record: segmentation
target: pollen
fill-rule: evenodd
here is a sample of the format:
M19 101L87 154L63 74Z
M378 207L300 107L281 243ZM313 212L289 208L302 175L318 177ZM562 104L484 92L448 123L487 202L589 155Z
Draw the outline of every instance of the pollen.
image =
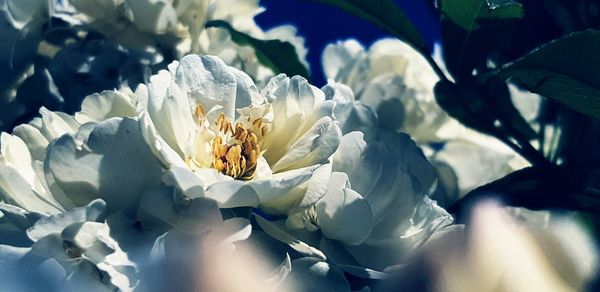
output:
M234 128L222 112L215 124L221 135L216 137L212 141L212 150L213 154L211 166L220 172L236 179L245 180L251 180L255 175L257 161L261 154L258 138L252 129L248 129L238 122ZM223 137L228 138L226 142Z

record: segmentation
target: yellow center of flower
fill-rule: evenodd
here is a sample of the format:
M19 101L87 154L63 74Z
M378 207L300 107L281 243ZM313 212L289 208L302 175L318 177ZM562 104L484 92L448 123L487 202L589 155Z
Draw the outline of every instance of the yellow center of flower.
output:
M215 123L218 130L217 136L211 140L212 154L211 167L226 175L233 177L234 179L249 180L255 176L258 158L262 155L259 143L259 139L254 130L258 130L261 137L264 136L265 129L260 119L255 120L248 128L239 122L233 127L231 122L227 120L225 114L221 113ZM199 120L203 120L205 115L203 106L199 104L196 108L196 115Z

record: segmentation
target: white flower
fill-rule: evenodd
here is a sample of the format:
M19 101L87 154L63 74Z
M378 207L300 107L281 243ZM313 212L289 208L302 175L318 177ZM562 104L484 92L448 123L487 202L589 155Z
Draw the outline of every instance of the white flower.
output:
M407 44L397 39L383 39L376 42L367 50L354 40L328 45L323 54L322 63L327 78L347 85L355 92L356 100L350 97L348 103L362 104L371 108L377 116L380 128L398 132L407 132L424 150L439 174L444 192L437 193L435 197L444 206L452 203L473 188L500 178L513 171L528 166L527 162L507 146L488 136L466 128L456 120L448 116L436 103L433 88L439 79L429 65L425 58ZM532 103L520 107L531 119ZM515 93L515 88L510 88Z
M114 116L127 116L140 115L139 121L142 135L153 153L165 169L172 169L164 179L167 183L203 187L194 191L183 188L188 197L206 196L217 200L221 207L256 206L260 202L262 207L276 213L283 213L303 194L301 184L311 177L314 167L326 162L337 147L341 134L339 128L333 118L334 101L325 101L325 94L300 77L289 78L282 75L273 78L262 91L258 90L249 77L240 71L226 65L218 58L206 56L202 57L191 55L169 66L169 71L162 71L151 77L148 85L141 85L136 91L136 95L119 92L107 92L86 98L76 118L79 122L97 121Z
M442 238L429 249L430 253L425 256L429 259L434 279L434 291L574 291L585 290L585 284L595 276L598 269L598 251L590 236L574 217L543 211L536 212L517 208L506 210L494 202L484 202L476 206L466 232L458 233Z
M431 236L452 222L452 217L428 197L436 187L436 176L422 152L406 134L392 133L379 127L377 116L370 108L354 100L352 90L341 84L332 83L323 88L327 99L336 103L333 110L342 131L348 133L343 136L337 150L328 158L329 162L318 167L308 181L304 195L295 204L287 205L285 220L268 220L257 214L257 222L268 234L306 256L316 258L319 262L364 278L384 279L388 276L385 272L409 260L421 246Z
M440 128L450 119L436 103L433 92L433 88L438 79L426 60L416 51L404 42L394 39L384 39L376 42L366 51L357 41L351 40L328 45L323 52L322 61L326 77L332 80L349 86L353 91L357 100L373 109L377 113L381 126L392 131L401 131L409 133L419 143L441 140Z
M73 209L67 212L38 219L27 231L27 235L33 243L30 248L17 249L6 245L0 245L0 249L3 255L2 266L7 268L0 277L5 286L14 289L25 289L30 285L39 289L45 285L43 277L36 279L31 283L15 281L25 274L35 274L40 270L48 270L44 276L55 274L61 275L60 283L66 290L78 290L84 287L92 288L101 291L109 291L117 288L123 291L131 291L136 284L135 274L136 270L134 265L111 237L108 225L101 222L105 205L101 200L95 200L85 207ZM54 265L54 263L60 264L60 268Z
M383 279L387 274L381 273L405 262L434 234L452 222L452 217L427 196L435 188L436 182L433 170L422 153L407 135L383 132L376 134L373 141L366 143L361 132L351 132L343 137L339 147L332 157L332 163L317 170L315 176L309 182L309 189L300 207L289 211L287 221L270 222L257 215L257 220L266 232L304 254L333 262L347 272L362 277Z
M127 243L125 247L129 254L135 254L134 259L141 271L140 290L156 289L160 290L169 289L185 290L196 289L203 291L245 291L250 288L266 291L276 291L285 279L291 268L290 258L286 253L282 258L268 258L257 253L257 249L253 246L254 242L250 237L253 232L249 221L244 218L223 219L215 201L201 197L191 198L184 196L182 186L178 185L152 189L146 192L142 198L138 214L139 221L136 223L125 217L116 215L108 220L109 224L118 228L116 238Z
M297 36L294 27L281 26L266 32L259 28L252 18L263 10L255 0L187 0L181 1L151 0L106 0L98 1L68 0L75 9L75 19L88 24L109 38L127 46L153 53L173 55L176 59L191 53L216 55L225 60L227 64L243 69L261 83L273 76L273 71L259 62L254 51L251 47L239 45L232 41L229 32L222 28L204 28L207 22L213 20L225 20L237 30L259 39L269 39L276 38L293 43L300 60L307 67L304 40Z

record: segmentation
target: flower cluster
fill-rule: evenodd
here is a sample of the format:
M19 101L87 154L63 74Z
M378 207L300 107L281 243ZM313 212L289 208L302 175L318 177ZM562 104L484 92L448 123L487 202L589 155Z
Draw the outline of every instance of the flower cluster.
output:
M0 12L2 39L0 62L3 77L0 83L0 98L1 110L0 129L8 130L16 125L32 118L40 106L72 114L79 110L83 97L96 92L129 86L133 88L170 63L190 53L215 55L225 60L227 64L245 70L261 87L277 72L259 60L258 54L252 46L235 42L229 30L222 27L207 26L210 21L224 21L237 31L259 40L277 39L292 44L298 61L306 67L304 40L296 35L296 29L291 26L279 26L264 32L252 19L263 10L255 0L216 1L212 0L161 1L139 0L101 0L97 1L79 0L43 0L19 1L7 0L2 2Z
M283 26L264 32L252 19L262 11L256 0L0 0L1 29L23 49L0 55L0 65L9 64L8 77L0 80L0 127L17 124L13 131L0 133L0 290L14 291L166 291L394 291L399 289L443 291L580 290L594 274L599 260L593 243L574 215L501 207L496 203L478 204L465 225L455 223L453 216L444 209L472 189L528 165L526 161L500 142L461 125L437 105L433 90L438 78L425 58L404 42L390 39L379 40L368 49L352 40L329 45L323 53L323 67L329 83L318 89L301 76L276 75L257 43L270 39L292 51L302 64L307 51L293 27ZM511 85L516 105L533 128L540 97L523 93ZM40 110L34 119L23 118L33 107Z
M420 150L406 134L394 133L377 127L377 116L362 105L338 103L352 98L350 89L340 84L330 84L320 90L300 77L275 76L260 91L248 75L226 64L217 57L189 55L174 63L137 88L106 91L86 97L79 112L72 115L41 109L41 117L15 128L13 135L3 133L2 144L2 231L17 234L18 242L2 241L5 268L51 261L51 268L58 276L49 285L84 285L121 290L144 289L152 285L182 285L182 289L207 285L234 285L220 278L228 268L228 259L245 269L239 258L250 257L249 263L261 261L263 268L249 279L263 290L288 286L302 289L307 278L319 287L350 287L343 272L367 279L382 279L395 267L405 262L437 231L452 228L452 217L427 196L436 188L435 173ZM266 250L265 259L256 257L255 244ZM11 268L10 279L19 279L21 270ZM10 285L37 285L13 280ZM339 118L334 114L341 111L348 114Z
M375 42L367 51L358 41L350 40L328 45L323 54L323 65L326 76L331 80L348 85L355 92L355 99L375 111L379 119L379 127L392 131L409 133L424 150L440 177L443 192L438 192L435 197L443 205L450 205L460 197L476 187L500 178L513 171L525 167L528 163L507 146L491 137L467 128L451 117L436 103L433 89L438 78L423 56L404 42L394 39L383 39ZM532 121L540 102L539 96L522 93L513 85L510 89L520 95L513 95Z

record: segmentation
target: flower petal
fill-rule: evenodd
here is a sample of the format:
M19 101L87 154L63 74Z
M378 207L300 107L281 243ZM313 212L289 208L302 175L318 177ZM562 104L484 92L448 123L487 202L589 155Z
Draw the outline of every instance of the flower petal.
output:
M288 169L294 169L324 163L333 153L337 148L341 138L341 132L337 124L328 117L323 117L318 121L305 133L295 143L290 146L288 151L272 167L273 172L279 172Z
M318 258L324 260L328 259L321 251L296 238L288 233L285 228L280 227L272 222L265 219L260 216L255 214L254 217L259 225L268 235L277 240L289 245L293 249L298 252L304 255Z
M28 235L34 242L45 236L52 234L60 234L60 232L68 226L74 223L89 221L96 221L102 218L107 204L103 201L98 199L89 203L87 206L83 207L74 208L67 212L49 216L38 220L32 227L27 230Z
M123 210L126 214L131 215L135 214L139 200L144 190L160 185L161 168L158 162L144 141L138 121L128 118L112 118L98 124L91 132L82 147L78 147L75 140L72 136L66 135L59 139L49 148L45 166L47 176L53 177L55 183L75 204L84 205L96 198L102 198L106 201L109 211Z
M316 167L304 167L306 168L297 169L275 174L268 178L258 179L252 180L246 183L256 192L260 200L261 208L265 208L270 209L275 212L280 212L284 213L287 209L283 201L290 203L298 199L298 195L302 195L305 193L297 194L290 191L309 180Z
M99 122L112 117L131 117L136 116L136 110L132 102L132 96L128 96L125 92L114 90L112 91L104 91L99 94L97 93L87 96L83 101L81 105L81 111L75 114L75 119L82 124L91 121Z
M218 202L219 208L253 207L259 206L259 197L253 188L243 181L235 180L228 180L214 183L209 186L206 191L206 197L213 199Z
M318 258L308 257L292 260L292 272L288 275L288 279L285 280L293 291L304 291L308 292L313 291L351 291L350 286L342 270Z
M316 204L316 212L319 226L324 236L344 242L350 245L355 245L359 244L368 237L372 230L373 218L370 207L366 200L358 193L349 188L348 179L346 173L337 172L333 172L329 180L327 192Z
M175 196L177 189L163 187L156 189L150 190L145 193L141 199L140 204L140 217L151 226L163 223L176 228L182 232L196 235L207 231L221 224L222 220L221 214L215 201L207 198L186 199L179 196ZM160 222L155 222L157 218Z
M188 95L196 104L202 104L207 111L218 105L223 107L223 111L230 121L235 119L235 108L247 106L250 104L252 97L257 95L257 90L251 81L238 71L228 66L219 58L212 56L206 56L190 55L181 59L175 75L176 82Z
M192 116L192 108L189 102L187 94L172 80L171 73L165 70L161 70L157 75L153 75L147 88L148 96L148 112L159 134L180 156L185 157L191 154L192 150L189 148L193 141L195 135L196 125ZM137 92L142 93L142 91Z

